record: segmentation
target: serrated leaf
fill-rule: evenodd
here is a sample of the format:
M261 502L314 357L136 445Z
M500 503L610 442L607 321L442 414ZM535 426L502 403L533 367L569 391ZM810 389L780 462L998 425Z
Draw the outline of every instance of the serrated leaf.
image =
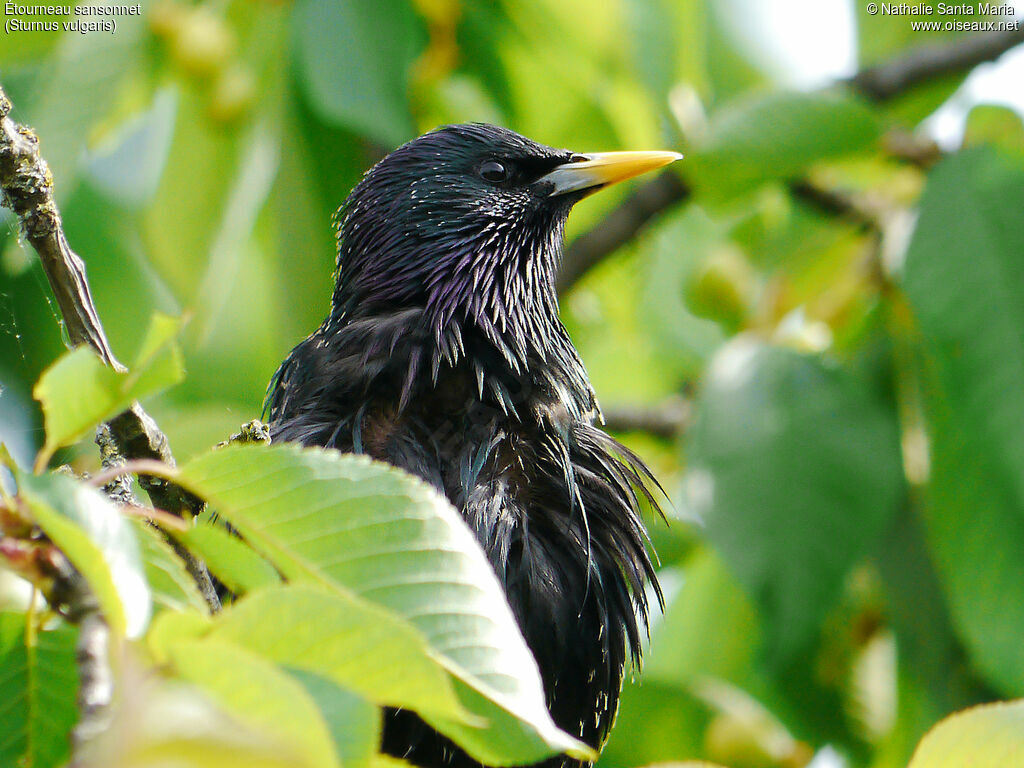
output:
M128 372L118 372L109 367L89 347L81 346L65 354L45 371L33 390L34 397L41 403L44 416L46 439L36 461L37 471L43 468L58 448L75 442L105 420L130 407L134 401L155 393L180 381L184 374L181 352L174 341L182 326L181 321L156 313L153 318L136 362Z
M812 357L769 346L742 336L725 346L710 363L691 433L687 490L692 509L706 522L706 535L761 609L768 650L776 662L792 659L813 637L823 616L837 596L843 577L879 533L896 506L901 488L902 468L895 416L856 375Z
M224 529L212 524L200 523L185 532L175 533L176 537L191 550L201 556L211 572L237 596L259 588L280 583L280 576L271 564L242 540L233 536Z
M322 675L382 705L409 708L461 720L471 719L456 698L443 667L433 658L422 636L412 627L384 609L339 589L305 584L293 584L265 588L243 597L217 617L205 637L212 641L232 644L280 664Z
M205 612L210 610L182 561L158 531L144 521L133 519L130 521L139 543L147 581L155 604L164 608L176 611L193 609Z
M424 635L432 651L442 658L467 709L488 719L491 727L471 728L447 718L430 720L479 759L488 762L521 763L536 761L559 750L588 755L586 747L557 729L550 717L536 665L515 622L493 570L460 516L436 490L396 469L361 456L287 446L233 446L198 457L180 470L179 480L207 500L290 579L309 581L351 593L406 619Z
M1024 699L978 706L955 714L942 721L924 737L907 768L1005 768L1024 765Z
M138 637L145 630L150 617L151 599L143 568L139 546L130 524L101 493L70 477L54 474L38 476L20 474L16 475L19 494L26 502L36 522L87 581L112 631L130 638Z
M26 620L33 620L22 613L0 613L0 750L0 766L30 765L34 768L47 768L64 764L69 756L69 733L78 718L76 703L78 679L75 657L76 628L63 623L55 630L36 632L34 646L26 647Z

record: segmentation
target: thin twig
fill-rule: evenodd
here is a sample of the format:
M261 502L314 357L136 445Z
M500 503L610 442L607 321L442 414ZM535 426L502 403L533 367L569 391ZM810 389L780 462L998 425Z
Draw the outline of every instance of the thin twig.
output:
M0 203L12 210L18 217L26 237L38 254L59 308L72 346L87 344L109 365L118 370L125 370L113 354L93 302L82 259L72 251L64 235L61 218L53 196L53 180L49 168L39 152L39 140L31 129L13 122L8 116L13 106L0 86ZM110 422L122 455L128 458L154 458L173 465L166 438L140 406L136 405ZM171 510L174 505L160 504Z
M128 473L136 473L140 483L147 492L155 508L169 511L181 518L186 511L196 515L202 508L202 502L171 481L175 472L172 456L166 451L169 462L156 457L126 459L121 450L122 444L146 456L146 447L150 445L150 435L142 435L134 440L117 439L115 427L134 423L123 414L111 422L97 428L96 441L100 448L104 469L95 478L116 501L135 506L135 500L129 485L123 481ZM179 540L165 535L165 540L183 562L211 611L215 613L220 610L221 603L205 563L190 552ZM152 433L158 433L166 447L166 440L149 417L136 405L142 424L151 424Z
M120 477L132 474L144 474L165 479L172 479L176 472L175 468L161 462L150 459L134 459L118 465L112 466L88 478L87 482L95 487L105 487L113 481Z
M76 644L76 662L80 682L77 698L79 719L72 731L71 738L75 751L108 729L112 718L111 706L114 690L113 671L110 664L110 630L95 600L86 610L80 611L74 619L80 628Z
M160 528L183 532L190 530L190 525L180 517L159 509L138 505L131 504L119 506L119 509L125 514L145 520L152 523Z
M882 141L883 150L888 157L916 166L923 170L927 170L943 158L943 152L936 141L922 134L897 128L889 131L883 136Z

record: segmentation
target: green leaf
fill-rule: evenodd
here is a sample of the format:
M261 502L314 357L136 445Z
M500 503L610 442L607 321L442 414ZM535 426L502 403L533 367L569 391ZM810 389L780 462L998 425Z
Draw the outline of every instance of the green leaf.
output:
M673 214L666 214L664 224L659 224L653 235L642 245L647 272L638 303L637 311L643 323L643 331L657 347L657 359L677 363L680 376L696 376L725 338L717 323L692 315L683 298L683 287L691 274L724 243L725 237L721 227L696 206L687 206ZM678 245L681 241L687 243L687 248L681 251ZM637 387L634 380L628 384L632 391ZM635 329L630 344L641 329ZM617 280L614 289L619 290Z
M121 671L118 699L111 712L112 722L76 751L75 767L88 768L154 768L158 766L176 766L192 768L322 768L324 764L309 761L309 754L314 751L280 738L273 728L249 728L243 718L235 716L216 705L209 694L189 684L140 670L134 665L125 663ZM254 701L239 706L270 709L274 703ZM264 694L260 692L252 698L258 701Z
M231 535L226 529L213 524L200 523L186 531L174 535L192 551L201 556L212 573L237 596L264 586L280 583L281 579L276 570L244 541Z
M880 134L880 125L870 109L854 98L839 94L810 94L786 92L772 92L737 98L712 114L705 139L687 159L697 192L720 198L730 197L770 180L788 179L801 173L814 163L851 154L869 148Z
M294 53L297 61L300 81L312 106L324 119L362 134L386 146L397 145L413 137L414 130L406 95L409 70L423 46L425 35L410 3L405 0L386 0L371 4L346 0L299 0L294 7Z
M1024 699L978 706L953 715L941 722L924 737L907 768L961 768L966 765L972 768L1007 768L1024 764Z
M743 686L760 647L762 631L756 613L746 595L718 557L709 551L701 550L688 559L685 569L683 586L667 606L663 620L658 623L652 635L650 648L645 658L644 679L685 686L707 675Z
M602 750L599 766L647 766L659 764L670 764L677 768L679 755L701 754L704 750L704 733L710 719L707 707L682 686L655 680L626 683L622 693L619 712L608 742Z
M140 547L146 577L155 605L165 609L176 611L194 609L204 612L209 610L193 579L188 572L183 562L155 528L143 521L131 518L130 522Z
M945 589L957 633L966 644L975 665L992 685L1009 694L1024 694L1024 671L1020 663L1020 638L1024 632L1024 434L1024 404L1010 394L1024 388L1024 265L1020 260L1024 239L1020 212L1024 203L1024 172L989 150L972 150L951 158L934 169L922 200L920 218L906 257L905 288L920 329L931 459L925 511L930 545Z
M141 234L147 259L170 288L180 304L187 306L193 304L211 257L211 250L239 172L241 138L238 131L214 125L202 115L208 98L196 85L185 83L178 86L173 138L153 200L142 215Z
M955 156L934 169L922 199L920 218L906 257L905 287L916 316L930 361L934 364L941 392L969 448L988 464L1012 498L1016 508L1024 515L1024 401L1006 393L1024 390L1024 263L1019 256L1024 250L1024 224L1019 213L1024 209L1024 171L989 150L974 150Z
M678 574L661 572L660 576L668 598L665 614L653 627L649 649L645 652L643 674L639 682L625 684L615 728L602 754L601 761L612 760L608 765L649 765L677 760L680 755L700 754L704 745L704 733L711 716L706 705L694 696L695 685L711 677L743 686L749 682L760 647L762 633L755 610L740 586L713 552L702 548L687 559L682 574L682 585L673 596L670 586Z
M1008 155L1016 156L1019 165L1024 158L1024 121L1016 111L1006 106L987 104L981 104L972 108L968 115L964 131L963 143L964 147L988 144L998 147Z
M111 629L115 634L135 638L143 633L150 618L151 598L144 572L138 543L129 522L101 493L70 477L54 474L35 476L17 473L16 477L20 496L24 498L36 522L80 573L84 575Z
M363 457L286 445L282 446L233 446L198 457L181 469L180 481L208 501L289 579L311 581L359 597L405 619L421 631L432 651L445 661L466 708L490 721L490 728L469 728L447 717L432 722L484 762L531 762L558 751L588 752L581 744L557 729L547 711L536 665L519 631L492 568L458 513L432 488L405 473Z
M382 714L380 709L361 697L337 685L324 677L302 670L285 668L286 672L299 682L314 701L330 730L338 756L345 768L369 768L379 748L382 723Z
M627 0L623 7L629 30L628 38L632 43L631 55L638 78L659 104L667 108L669 91L677 82L676 63L678 58L677 47L681 44L679 32L690 32L689 28L678 29L674 24L676 12L666 0Z
M917 55L921 48L953 44L972 33L940 29L924 31L914 29L913 24L917 21L944 24L955 20L978 21L977 6L972 8L965 4L946 3L947 12L939 16L931 13L905 12L896 17L884 13L868 14L868 3L856 3L858 37L859 65L862 69L875 64L883 66L906 57ZM906 125L915 126L949 99L968 75L969 68L961 68L944 75L939 74L922 82L885 102L883 110L894 120ZM909 3L907 10L924 8L927 3ZM950 13L955 9L967 9L967 13Z
M697 5L703 13L691 14L698 17L691 20L691 25L697 28L699 35L704 38L701 42L707 75L707 96L721 103L740 94L758 91L770 86L772 80L752 60L747 49L748 45L736 31L738 24L749 24L749 18L743 16L742 6L737 3L710 2L704 0Z
M892 759L878 768L905 768L915 747L925 732L943 716L979 701L989 694L970 665L962 644L956 636L933 558L927 548L923 523L919 509L904 505L880 541L876 562L885 587L887 625L894 631L899 654L897 699L898 707L897 721L892 732L885 739L883 749Z
M266 588L246 595L217 617L206 636L209 640L232 644L280 664L322 675L382 705L410 708L464 721L469 717L455 696L444 669L432 655L423 638L415 629L384 609L339 590L303 584L293 584Z
M208 692L216 703L251 727L270 734L286 742L290 748L302 754L310 764L330 768L341 767L330 730L316 703L301 683L269 661L234 644L205 640L174 643L169 648L170 661L177 674Z
M196 325L200 346L209 343L217 326L222 323L235 324L240 308L229 306L230 292L225 289L243 273L244 260L250 253L246 248L252 235L257 217L267 202L271 186L278 169L280 149L278 136L270 131L264 124L256 128L248 135L239 152L238 175L227 195L222 219L209 244L209 257L205 272L192 301L199 314Z
M959 443L962 434L952 423L949 415L940 417L933 413L931 422L932 452L931 477L924 511L931 551L942 581L955 630L969 653L973 667L993 686L1008 695L1024 695L1024 668L1021 664L1021 638L1024 634L1024 520L992 473L976 455Z
M771 347L742 336L722 348L710 364L690 436L690 466L686 482L689 502L706 523L706 535L761 609L768 653L778 661L790 660L813 638L823 617L835 599L846 572L868 548L894 510L901 487L902 468L894 414L878 400L863 381L848 372L792 351Z
M72 443L84 436L98 424L130 407L134 401L159 391L180 381L184 374L181 353L174 340L180 331L183 322L158 313L152 318L148 332L136 361L128 372L118 372L109 367L88 347L80 346L64 355L44 372L33 391L34 396L42 405L45 421L46 441L36 460L37 470L44 467L58 448Z
M168 663L172 646L180 642L201 639L209 633L213 620L209 613L192 610L180 611L165 611L156 616L145 638L147 646L155 663L161 665Z
M1020 663L1020 640L1024 627L1024 522L1014 501L986 461L965 445L964 436L938 384L932 382L928 408L931 443L931 469L924 514L930 549L940 576L956 633L965 645L973 665L991 685L1009 695L1024 694L1024 671Z
M46 768L65 764L69 756L69 733L78 718L76 703L78 680L75 656L76 628L64 623L54 630L36 632L34 646L26 646L26 622L35 619L22 613L0 613L0 724L0 766L26 765L35 768Z

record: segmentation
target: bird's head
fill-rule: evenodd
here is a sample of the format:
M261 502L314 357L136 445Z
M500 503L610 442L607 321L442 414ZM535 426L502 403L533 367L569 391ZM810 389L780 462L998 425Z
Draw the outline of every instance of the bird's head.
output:
M334 307L335 315L423 306L437 334L451 323L484 322L489 328L529 335L537 313L555 313L554 277L560 255L564 224L572 206L585 196L605 186L672 162L682 156L672 152L630 152L580 154L539 144L509 130L485 124L449 125L417 138L392 152L369 170L339 210L337 220L339 251Z

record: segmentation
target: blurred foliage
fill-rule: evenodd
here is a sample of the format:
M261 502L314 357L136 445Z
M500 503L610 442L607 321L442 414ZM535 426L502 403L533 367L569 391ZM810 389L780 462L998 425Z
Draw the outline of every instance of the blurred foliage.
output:
M182 461L200 454L259 412L267 381L289 348L318 325L328 306L335 257L330 216L363 171L393 146L441 123L478 120L500 123L548 144L576 149L674 148L688 155L675 168L692 192L563 296L563 316L606 407L694 395L693 418L678 439L624 435L653 465L673 503L669 528L652 521L668 604L654 625L645 669L626 685L618 723L599 765L609 768L703 759L737 768L806 765L904 767L924 733L946 715L981 702L1024 696L1024 132L1019 114L998 106L977 106L968 117L963 143L932 166L892 149L955 91L967 73L945 74L879 105L843 85L794 93L756 65L735 33L743 3L705 0L618 0L595 6L582 0L293 0L153 0L139 17L119 17L117 34L23 33L3 37L0 79L16 107L12 117L36 129L53 174L69 241L86 262L99 313L119 357L146 359L146 321L154 310L190 318L180 340L187 378L146 403ZM0 235L0 437L24 467L45 443L33 385L63 350L61 330L40 266L8 217ZM0 661L19 670L2 684L19 719L12 739L0 735L0 765L31 751L35 765L59 765L67 749L51 736L70 727L67 694L73 674L70 629L40 632L37 646L19 644L18 613L0 613ZM367 765L365 745L345 744L323 723L299 757L232 727L168 730L117 746L123 765L145 764L153 745L200 764L260 764L312 764L332 750ZM1019 704L1002 710L976 709L947 722L923 743L914 767L938 766L991 740L987 765L1021 765ZM215 707L192 692L146 684L118 717L105 750L177 712L181 723L218 722ZM868 14L860 2L853 8L861 66L894 60L921 44L956 41L956 34L911 32L910 18ZM306 669L290 677L255 655L245 669L299 704L368 721L365 702ZM197 605L167 550L141 533L141 551L156 610ZM188 545L221 556L226 574L248 588L278 589L265 561L200 533ZM178 671L209 682L211 699L227 709L245 707L200 666L225 650L208 639L176 650ZM614 188L582 203L570 218L569 239L598 224L630 191ZM95 451L88 444L57 453L80 469L96 469ZM106 601L138 604L111 575L100 576ZM112 400L137 390L113 378L95 382ZM279 716L269 708L240 718L256 731ZM70 414L66 438L102 414ZM37 481L43 512L58 503L49 482ZM59 702L50 720L37 717L40 699ZM89 563L99 544L77 542ZM293 712L281 728L303 727Z

